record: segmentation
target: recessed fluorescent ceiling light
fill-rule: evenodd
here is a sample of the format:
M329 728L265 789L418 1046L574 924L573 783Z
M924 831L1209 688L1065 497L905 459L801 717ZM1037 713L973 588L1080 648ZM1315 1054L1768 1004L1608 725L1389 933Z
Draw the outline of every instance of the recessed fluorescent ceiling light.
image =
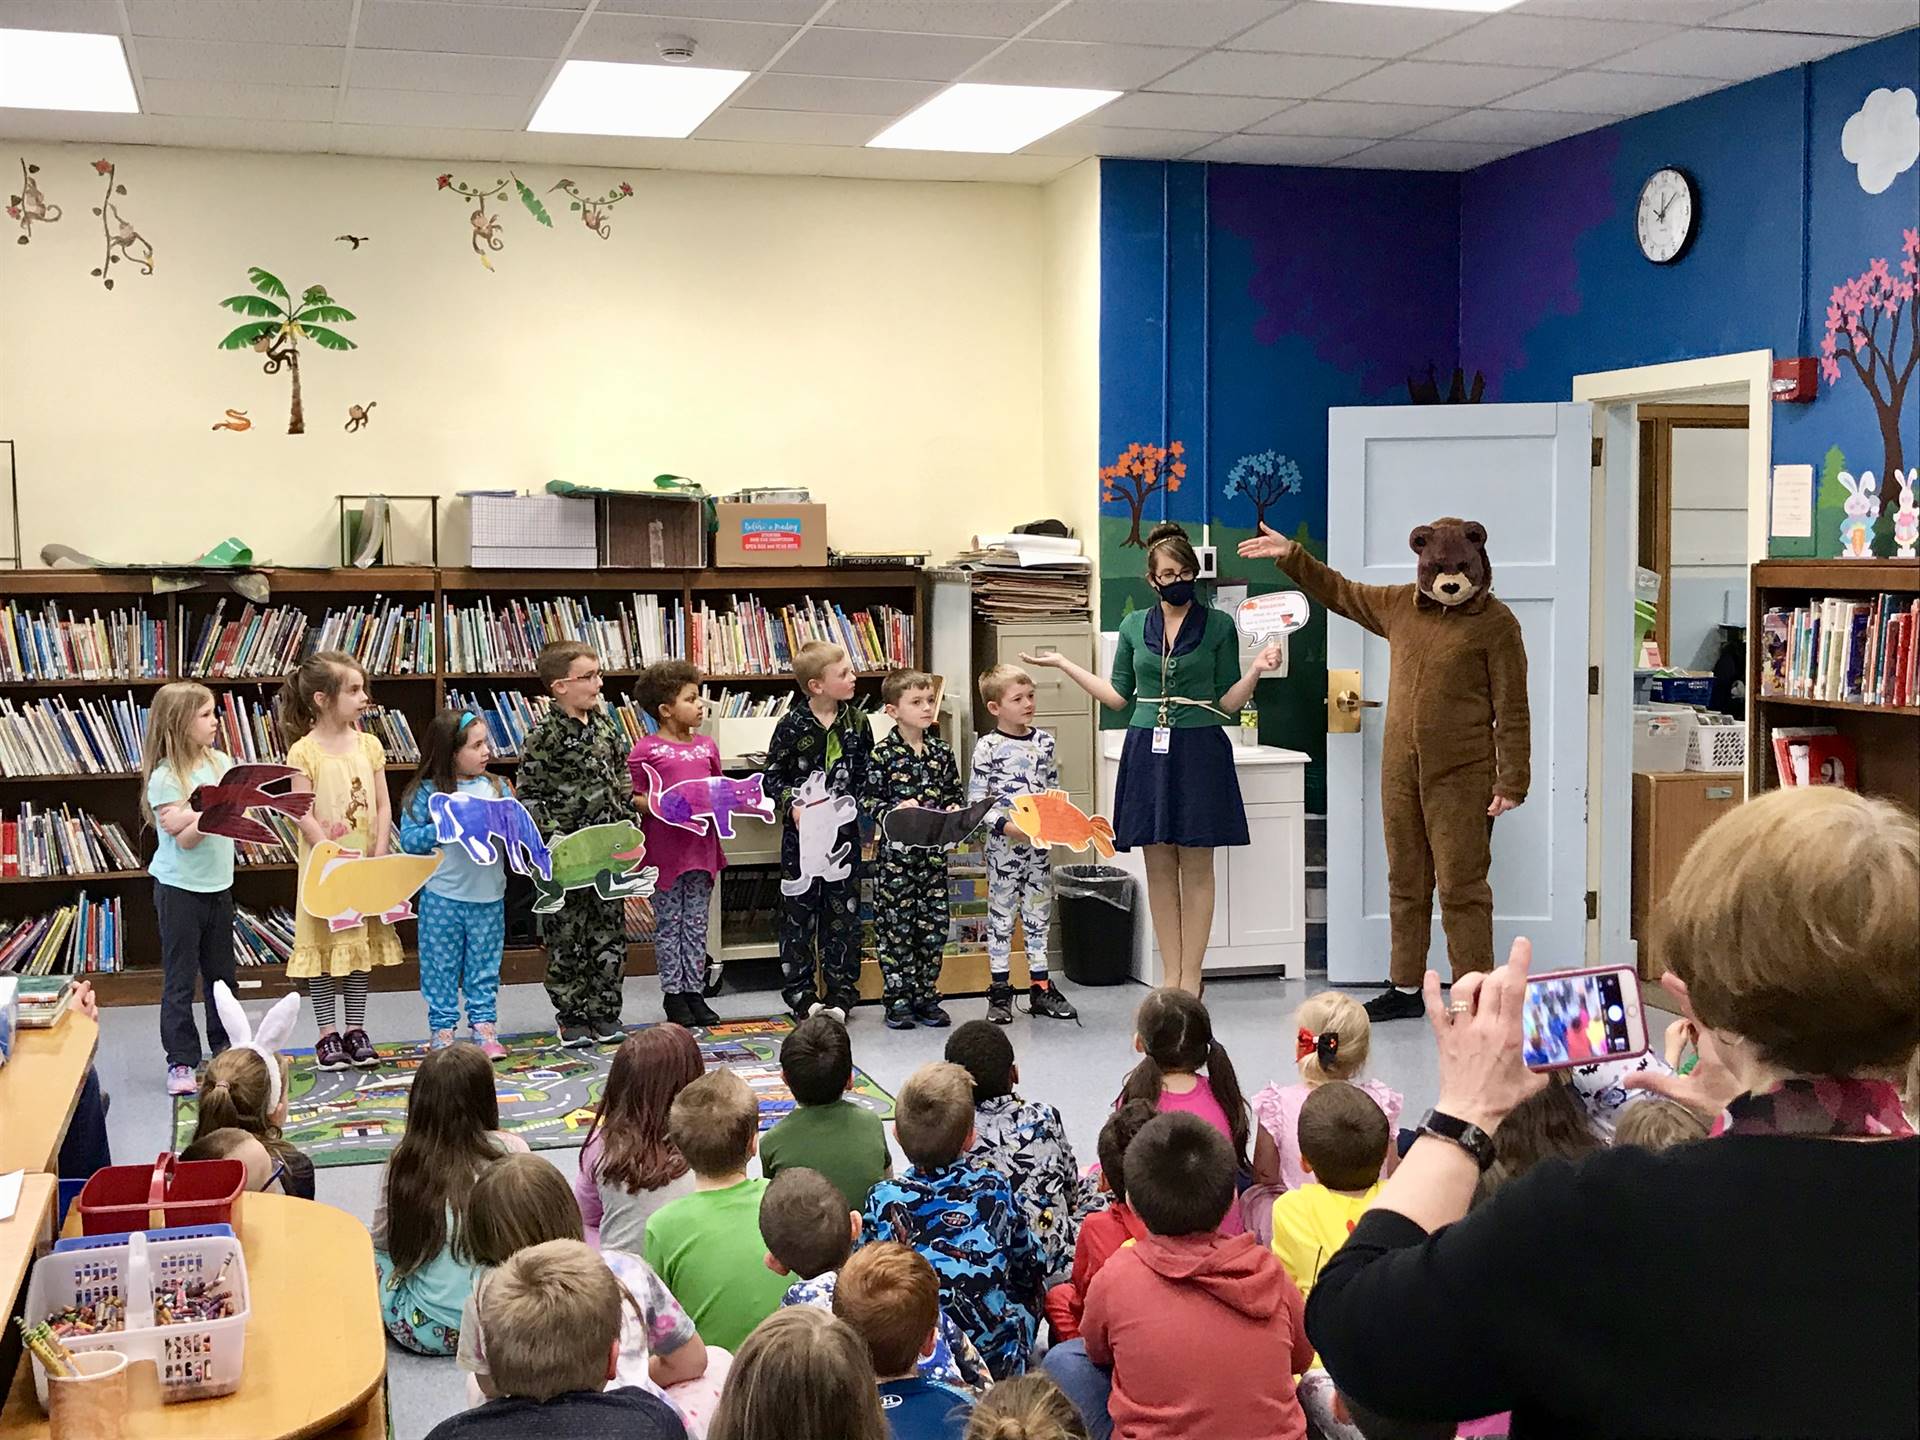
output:
M100 112L138 113L139 107L119 36L0 28L0 107Z
M1481 13L1494 13L1514 7L1521 0L1322 0L1322 3L1354 4L1425 10L1444 10Z
M694 131L751 75L749 71L575 60L566 63L529 123L529 131L683 139Z
M1120 91L984 84L954 84L867 142L870 147L1009 154L1118 98Z

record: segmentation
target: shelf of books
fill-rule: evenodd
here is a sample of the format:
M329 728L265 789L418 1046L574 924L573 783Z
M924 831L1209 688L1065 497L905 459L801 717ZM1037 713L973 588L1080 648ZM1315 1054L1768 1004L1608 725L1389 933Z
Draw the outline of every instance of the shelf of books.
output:
M383 740L395 805L418 769L418 737L443 705L471 709L486 718L502 772L516 766L527 733L548 707L532 669L539 648L553 639L582 639L600 651L608 681L603 700L631 739L645 728L630 693L634 676L663 658L689 658L704 672L712 714L778 716L792 700L792 652L810 638L845 643L862 678L860 704L877 704L877 679L893 666L926 664L925 590L918 569L621 570L484 570L385 566L367 570L266 569L271 598L252 602L215 574L193 589L156 594L152 574L130 571L0 570L0 973L89 973L104 1003L156 1003L160 990L159 954L149 873L154 838L139 809L141 750L154 690L173 680L193 679L214 693L223 749L237 760L281 760L287 751L275 701L281 678L302 657L322 648L348 651L368 668L374 705L361 724ZM246 993L283 991L295 900L295 833L281 816L269 814L278 842L240 847L235 872L235 948ZM510 943L502 977L511 982L541 979L545 953L536 945ZM418 975L412 962L375 975L376 988L413 989ZM629 972L651 973L651 946L629 946Z
M1794 784L1838 783L1893 799L1920 811L1920 560L1777 560L1754 565L1750 655L1749 791Z

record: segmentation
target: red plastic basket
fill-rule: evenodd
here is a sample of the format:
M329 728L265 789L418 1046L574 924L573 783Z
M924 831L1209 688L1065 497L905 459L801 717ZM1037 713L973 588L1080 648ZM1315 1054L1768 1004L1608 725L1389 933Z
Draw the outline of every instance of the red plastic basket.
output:
M93 1236L172 1227L232 1223L232 1205L244 1190L247 1177L245 1163L231 1159L181 1163L172 1152L162 1152L151 1167L135 1165L108 1166L95 1172L81 1191L78 1201L84 1235Z

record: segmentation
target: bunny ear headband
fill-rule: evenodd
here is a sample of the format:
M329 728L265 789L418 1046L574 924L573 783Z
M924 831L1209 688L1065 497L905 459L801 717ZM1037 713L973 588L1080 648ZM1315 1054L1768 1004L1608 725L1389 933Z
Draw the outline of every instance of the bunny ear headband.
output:
M213 987L216 1009L232 1046L255 1050L266 1063L269 1087L268 1113L278 1109L281 1099L281 1069L279 1051L291 1034L299 1013L300 1000L297 993L289 993L271 1007L255 1032L239 1002L225 981L216 981Z
M1332 1065L1336 1060L1339 1048L1339 1036L1335 1031L1313 1032L1303 1027L1297 1031L1296 1061L1301 1060L1316 1054L1323 1068Z

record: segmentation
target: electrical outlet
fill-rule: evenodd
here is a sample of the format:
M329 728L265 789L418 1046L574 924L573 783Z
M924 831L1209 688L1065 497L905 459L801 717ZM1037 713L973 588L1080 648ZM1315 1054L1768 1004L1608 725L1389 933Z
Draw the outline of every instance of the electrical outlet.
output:
M1218 548L1212 545L1201 545L1194 547L1199 563L1198 579L1216 579L1218 572L1217 564L1218 556Z

